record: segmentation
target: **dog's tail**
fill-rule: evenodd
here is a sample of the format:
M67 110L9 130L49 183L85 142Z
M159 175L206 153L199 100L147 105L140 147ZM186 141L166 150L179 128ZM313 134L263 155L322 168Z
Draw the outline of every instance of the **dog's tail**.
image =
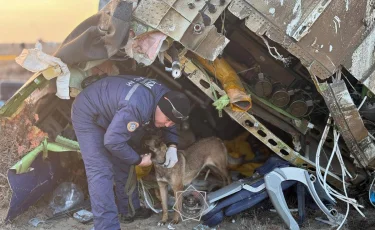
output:
M223 170L225 171L224 174L224 185L227 185L231 183L231 178L228 169L228 164L231 157L230 156L227 148L222 140L218 138L222 146L225 157L224 155L224 166Z
M227 148L224 143L220 138L217 138L220 142L222 146L224 154L225 154L225 165L228 166L228 160L229 154Z

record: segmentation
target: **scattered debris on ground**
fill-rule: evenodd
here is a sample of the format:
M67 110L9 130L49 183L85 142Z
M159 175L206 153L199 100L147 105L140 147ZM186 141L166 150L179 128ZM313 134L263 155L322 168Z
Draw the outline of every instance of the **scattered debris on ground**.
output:
M4 207L9 203L11 195L11 190L10 190L7 178L7 171L27 153L39 145L47 136L47 134L41 131L34 126L38 118L34 112L34 104L28 101L24 106L23 110L12 119L0 118L0 167L0 198L1 196L0 206Z

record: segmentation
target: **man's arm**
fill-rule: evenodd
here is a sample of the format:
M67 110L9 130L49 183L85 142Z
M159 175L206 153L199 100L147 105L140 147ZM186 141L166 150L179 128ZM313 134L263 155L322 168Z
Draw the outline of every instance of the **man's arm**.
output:
M107 149L115 156L122 160L128 164L133 165L137 165L141 162L141 158L126 142L131 138L131 134L138 128L139 124L139 120L136 115L138 110L131 105L126 105L117 111L109 126L108 127L104 137L104 144Z

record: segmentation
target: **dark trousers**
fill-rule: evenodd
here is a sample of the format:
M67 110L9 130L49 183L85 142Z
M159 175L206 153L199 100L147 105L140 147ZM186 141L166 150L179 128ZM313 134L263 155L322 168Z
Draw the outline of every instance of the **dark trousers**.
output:
M94 227L99 230L112 229L110 230L120 229L118 217L118 213L124 214L128 213L129 198L125 192L125 186L131 166L124 163L118 158L111 155L104 146L104 138L105 130L94 123L91 118L87 117L87 114L79 114L79 111L72 111L72 119L73 125L80 147L85 167L88 183L89 192L91 201L92 211L94 215ZM138 189L137 187L132 194L132 202L134 209L138 209L140 205ZM117 199L117 207L116 205L113 187L113 181L116 185L115 191Z

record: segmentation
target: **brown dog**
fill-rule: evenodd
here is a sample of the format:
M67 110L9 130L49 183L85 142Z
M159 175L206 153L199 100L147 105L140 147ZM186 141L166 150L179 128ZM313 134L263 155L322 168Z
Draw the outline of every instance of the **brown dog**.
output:
M185 150L178 151L178 161L173 168L165 168L162 166L165 161L165 155L168 147L161 141L160 137L154 136L144 141L145 146L152 152L152 160L154 163L157 181L159 186L163 212L162 219L159 223L159 225L164 225L168 219L167 194L167 186L171 185L177 202L177 192L184 190L184 185L190 184L199 174L203 168L208 167L216 174L221 176L225 185L229 184L231 180L227 170L227 151L225 145L219 138L213 137L200 140ZM171 223L176 225L179 221L179 213L175 212ZM179 201L175 206L180 211L181 204Z

